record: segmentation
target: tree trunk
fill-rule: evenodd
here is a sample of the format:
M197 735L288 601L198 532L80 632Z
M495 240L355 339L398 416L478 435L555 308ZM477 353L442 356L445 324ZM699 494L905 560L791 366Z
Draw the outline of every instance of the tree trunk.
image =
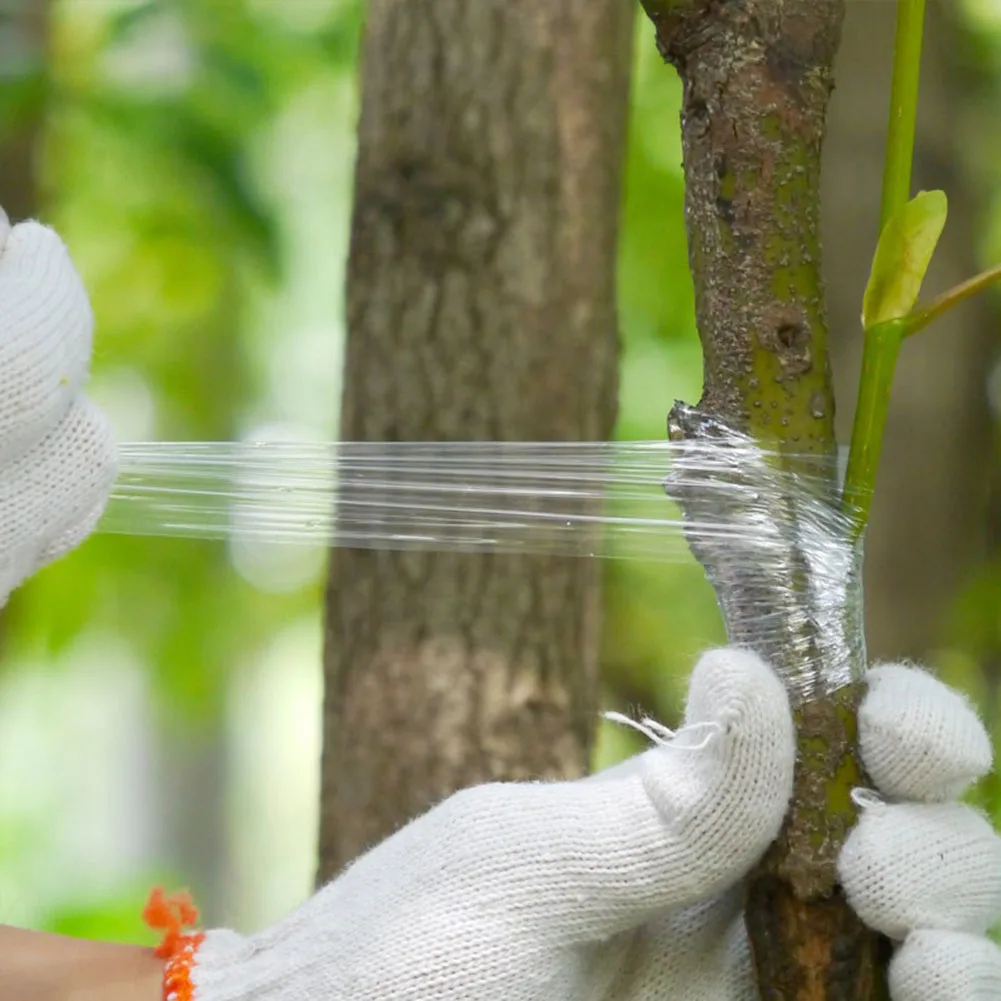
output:
M44 108L40 102L26 101L23 105L11 108L0 141L0 204L14 223L35 216L38 211L38 159ZM38 72L45 64L45 52L48 36L49 0L13 0L0 15L0 48L7 74L18 77Z
M630 3L613 0L371 0L363 48L362 106L348 281L348 334L341 439L370 441L601 440L610 436L615 415L617 352L614 275L633 19ZM579 776L586 770L596 719L600 573L593 562L562 558L336 550L332 556L328 589L319 878L325 881L366 848L460 787L489 780Z
M748 520L736 541L703 540L693 547L716 590L731 640L752 646L775 665L795 696L799 753L794 801L781 836L750 882L747 921L761 997L767 1001L865 1001L882 995L885 944L853 915L837 882L836 858L856 815L850 792L864 780L857 760L855 719L864 654L852 546L828 533L819 560L830 577L818 581L818 555L803 544L800 529L807 519L820 524L836 501L834 403L827 349L828 328L820 263L820 160L846 0L734 0L644 0L662 55L678 69L684 84L682 130L690 259L695 287L696 315L705 361L705 385L699 415L680 405L671 415L671 436L716 454L729 443L705 414L779 452L777 465L739 470L738 483L754 477L755 489L727 497L727 517ZM675 482L675 491L690 518L720 517L719 495L706 491L705 482ZM807 472L815 486L805 497L788 489L788 475ZM765 517L772 546L764 555L749 531Z

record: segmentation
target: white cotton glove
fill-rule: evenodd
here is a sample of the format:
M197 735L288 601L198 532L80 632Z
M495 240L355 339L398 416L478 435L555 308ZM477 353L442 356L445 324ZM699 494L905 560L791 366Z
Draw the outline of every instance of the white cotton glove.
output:
M32 221L12 227L0 209L0 607L14 589L37 570L78 545L94 529L108 497L116 473L116 452L109 424L83 394L91 350L93 323L88 297L62 241L52 230Z
M869 671L869 692L860 710L860 745L865 765L883 799L866 806L841 855L839 873L850 903L865 922L901 944L891 967L890 984L893 1001L993 1001L1001 998L1001 951L984 935L1001 916L1001 841L984 817L956 800L970 784L990 770L992 751L988 736L967 701L923 671L899 665L886 665Z
M794 733L786 693L773 672L751 653L725 649L704 655L693 674L684 729L663 744L606 773L574 782L485 785L455 795L372 850L285 921L260 935L244 939L228 931L211 932L173 967L174 984L193 983L195 1001L748 1001L756 997L741 909L741 882L779 831L793 785ZM986 1001L1001 998L1001 953L982 935L1001 910L1001 843L982 817L949 799L990 767L990 745L977 717L960 697L925 674L902 666L875 669L860 720L863 757L887 801L868 806L842 857L842 876L851 901L863 917L902 943L892 968L893 1001Z

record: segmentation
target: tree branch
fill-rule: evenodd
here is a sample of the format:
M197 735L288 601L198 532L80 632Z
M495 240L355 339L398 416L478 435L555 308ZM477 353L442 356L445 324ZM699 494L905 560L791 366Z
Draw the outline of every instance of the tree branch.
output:
M709 415L779 451L785 472L810 473L821 505L836 501L834 399L829 366L819 233L820 159L845 0L643 0L662 56L677 68L685 85L682 122L690 264L694 280L697 322L704 355L704 392L697 413L679 405L671 414L671 436L714 445ZM786 495L773 517L786 551L763 567L728 546L703 545L695 551L714 585L732 641L750 643L786 677L802 678L808 664L815 673L798 708L799 758L794 805L782 834L750 885L747 914L760 991L764 1001L864 1001L881 996L883 942L860 925L837 886L836 859L856 815L850 790L864 781L857 759L855 714L865 657L860 622L856 556L847 541L835 560L839 587L820 596L827 607L819 615L815 567L796 532L802 499ZM690 517L698 517L697 490L679 495ZM762 634L761 613L770 615L770 629ZM832 676L849 683L829 686Z
M826 352L827 331L820 271L819 206L820 154L844 0L750 0L722 5L704 0L691 0L680 8L669 0L649 0L661 54L678 68L684 83L683 135L690 258L695 284L697 319L706 359L706 394L702 407L735 426L754 431L795 451L829 453L834 448L832 391Z

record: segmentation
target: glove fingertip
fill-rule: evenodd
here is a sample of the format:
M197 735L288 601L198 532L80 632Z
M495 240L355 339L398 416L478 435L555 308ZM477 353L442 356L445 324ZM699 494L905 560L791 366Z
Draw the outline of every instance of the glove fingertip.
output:
M929 997L941 1001L994 1001L1001 996L1001 949L986 938L959 932L935 930L918 930L909 935L891 963L889 975L891 994L895 1001L926 1001Z
M930 927L981 934L1001 916L1001 842L990 823L974 809L958 803L900 803L867 806L841 852L838 862L838 876L853 909L869 927L899 941L914 929Z
M932 802L957 798L972 783L991 771L993 755L991 741L977 713L961 693L945 685L926 671L903 664L886 664L872 668L868 675L868 691L859 712L860 749L866 769L879 791L890 798Z
M29 576L76 548L95 530L102 516L117 474L117 450L111 424L100 410L84 396L76 399L61 424L34 448L8 466L0 486L0 509L6 513L0 532L0 605Z
M726 647L708 651L700 658L693 671L690 683L685 716L687 723L705 722L723 718L773 723L777 720L787 720L789 733L793 732L788 696L782 683L773 670L753 651L737 647Z
M68 250L56 231L31 220L11 228L0 254L0 331L0 461L8 461L37 444L61 422L87 377L92 346L94 319L86 289L70 258Z

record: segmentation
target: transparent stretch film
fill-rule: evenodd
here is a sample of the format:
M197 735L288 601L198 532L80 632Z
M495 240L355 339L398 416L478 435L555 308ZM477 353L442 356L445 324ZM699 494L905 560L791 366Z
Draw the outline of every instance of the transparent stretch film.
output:
M671 413L670 433L677 440L666 488L684 509L683 532L715 590L730 642L752 648L776 667L795 696L808 700L861 679L866 667L861 541L856 541L852 521L837 501L835 486L839 483L837 457L780 456L762 451L753 441L680 404ZM719 522L730 526L730 535L724 541L710 529Z
M794 463L796 473L750 440L687 411L698 433L682 441L595 443L133 443L120 446L120 475L101 529L111 533L383 549L410 549L505 554L522 553L678 562L697 556L715 587L731 639L781 663L791 689L802 696L845 684L863 665L859 551L849 540L848 520L830 500L831 470Z

